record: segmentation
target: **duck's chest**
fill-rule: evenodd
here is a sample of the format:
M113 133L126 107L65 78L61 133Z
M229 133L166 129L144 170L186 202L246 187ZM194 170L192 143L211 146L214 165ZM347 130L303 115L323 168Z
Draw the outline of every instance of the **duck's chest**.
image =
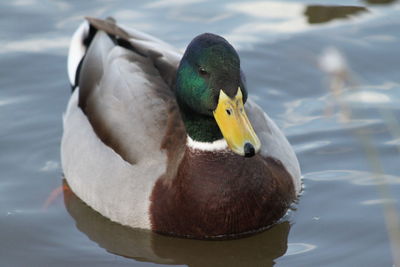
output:
M251 158L246 158L230 153L218 153L208 152L196 153L188 150L179 166L175 179L168 182L161 180L157 182L152 195L152 203L150 211L153 230L163 233L197 238L224 237L237 235L260 230L269 226L283 216L295 196L292 179L280 162L270 158L265 159L258 155Z

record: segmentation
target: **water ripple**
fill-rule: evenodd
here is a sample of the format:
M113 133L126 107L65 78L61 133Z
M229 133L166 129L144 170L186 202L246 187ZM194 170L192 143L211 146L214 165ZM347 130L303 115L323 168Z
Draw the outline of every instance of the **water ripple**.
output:
M351 184L365 186L370 186L374 185L383 184L395 185L400 184L400 177L392 175L387 174L383 174L379 176L371 172L352 170L325 170L327 171L314 172L308 173L304 175L304 180L309 180L322 182L327 181L341 181L341 180L350 182Z
M301 254L306 253L315 249L317 246L312 244L302 243L290 243L289 242L287 251L285 255L285 256Z

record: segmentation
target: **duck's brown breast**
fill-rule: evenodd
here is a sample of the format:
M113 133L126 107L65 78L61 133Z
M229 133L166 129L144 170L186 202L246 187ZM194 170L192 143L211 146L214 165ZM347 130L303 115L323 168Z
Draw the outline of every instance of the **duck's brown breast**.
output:
M272 158L263 158L260 154L248 159L230 152L215 152L195 151L187 148L177 171L176 177L172 179L160 178L154 187L151 198L150 216L153 230L160 233L201 239L208 238L227 238L264 229L280 219L285 213L296 196L292 179L281 162Z

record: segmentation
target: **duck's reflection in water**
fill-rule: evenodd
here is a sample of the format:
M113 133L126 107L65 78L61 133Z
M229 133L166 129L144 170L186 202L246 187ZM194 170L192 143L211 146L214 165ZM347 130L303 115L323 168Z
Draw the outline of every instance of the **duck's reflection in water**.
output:
M108 252L141 261L165 264L183 264L191 266L272 266L275 259L285 254L287 247L287 240L290 227L290 223L286 221L281 222L265 232L245 238L235 240L217 241L207 241L193 240L169 237L153 233L146 230L139 230L122 226L107 219L92 209L83 202L69 190L64 190L64 200L66 208L69 213L75 220L77 228L100 246L108 251Z

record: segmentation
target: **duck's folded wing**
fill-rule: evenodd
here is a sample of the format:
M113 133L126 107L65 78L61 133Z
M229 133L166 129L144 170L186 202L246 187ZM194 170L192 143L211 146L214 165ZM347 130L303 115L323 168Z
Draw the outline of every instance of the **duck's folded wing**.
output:
M168 45L152 37L117 26L113 20L101 20L88 18L91 27L96 29L83 60L80 70L78 82L79 90L79 105L86 115L98 137L127 161L133 164L151 155L153 151L159 151L163 137L166 131L168 113L172 106L176 105L172 90L177 66L179 59L179 54Z

